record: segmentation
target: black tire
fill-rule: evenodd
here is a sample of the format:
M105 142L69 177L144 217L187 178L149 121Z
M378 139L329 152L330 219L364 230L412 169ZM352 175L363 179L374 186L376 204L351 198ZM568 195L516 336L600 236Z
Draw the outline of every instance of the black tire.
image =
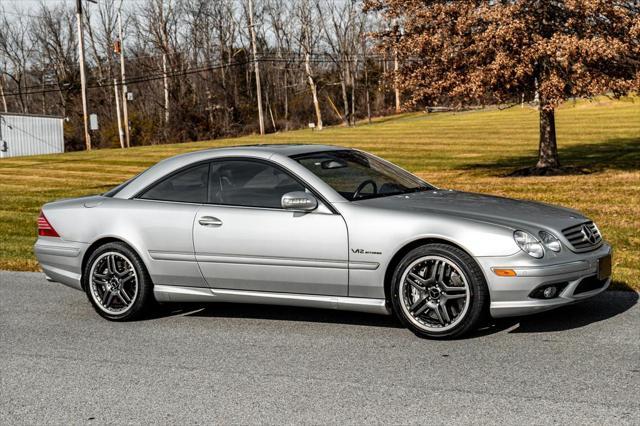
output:
M454 246L439 243L437 244L428 244L414 249L405 255L395 268L392 278L391 287L391 300L394 313L403 324L418 336L433 339L456 338L476 329L480 326L487 315L489 302L489 293L485 278L480 268L472 257L462 250ZM458 323L454 325L455 319L450 322L450 328L445 331L438 331L430 329L429 324L420 325L418 320L408 312L411 309L403 309L400 292L403 287L401 282L405 272L412 264L426 257L432 257L441 258L455 265L463 274L467 284L469 294L467 310L461 309L462 314ZM426 298L427 292L423 292ZM451 311L447 311L448 316Z
M153 290L153 285L145 266L137 254L130 247L123 243L117 242L112 242L103 245L96 249L91 255L85 265L82 276L82 283L86 294L95 311L104 318L113 321L129 321L143 318L154 303ZM111 253L116 254L116 258L123 262L119 256L126 258L135 271L136 289L135 293L128 305L124 305L124 299L120 300L123 306L129 306L121 313L108 312L108 307L101 306L100 302L95 299L99 297L100 286L92 286L90 280L92 270L95 263ZM130 283L128 294L133 294ZM125 261L126 267L130 267Z

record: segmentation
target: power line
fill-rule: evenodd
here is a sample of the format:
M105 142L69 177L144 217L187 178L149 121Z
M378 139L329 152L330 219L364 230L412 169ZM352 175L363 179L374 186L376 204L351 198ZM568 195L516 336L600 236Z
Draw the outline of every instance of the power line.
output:
M172 78L227 68L249 65L255 62L251 59L225 63L219 63L212 65L166 74L168 77ZM125 84L136 84L163 79L165 75L164 73L158 73L144 76L138 76L127 78L125 82L109 83L100 83L91 85L87 85L87 89L108 88ZM71 87L63 89L63 88L42 89L42 85L25 87L27 91L11 92L5 93L5 96L10 97L35 94L56 93L70 90ZM284 57L263 57L257 59L258 62L273 63L291 63L296 62L300 64L305 60L298 56L295 60ZM337 61L330 59L312 59L309 62L317 64L335 63ZM362 61L362 58L354 57L346 58L343 62L351 62ZM373 59L370 55L366 59ZM50 87L57 84L49 84ZM40 89L30 91L30 89ZM384 57L378 56L382 59Z
M2 10L3 14L11 15L21 17L25 17L34 18L36 19L41 17L38 17L40 16L23 13L21 13L8 11Z
M111 83L100 83L86 86L89 88L94 89L97 88L106 88L115 86L121 86L124 84L133 84L162 79L165 75L161 74L151 74L151 75L131 77L124 82L119 82L115 84ZM223 64L188 70L167 74L167 76L172 78L211 70L215 70L227 67L231 67L249 64L252 61L248 60L246 61ZM59 88L40 90L13 92L5 93L5 96L14 96L34 94L51 93L66 91L71 89L71 87L65 89ZM31 86L30 88L35 89L42 86Z

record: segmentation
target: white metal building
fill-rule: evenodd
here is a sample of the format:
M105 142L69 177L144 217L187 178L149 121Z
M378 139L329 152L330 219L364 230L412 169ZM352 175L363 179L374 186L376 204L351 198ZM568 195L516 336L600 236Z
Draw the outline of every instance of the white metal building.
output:
M5 113L0 112L0 158L60 153L64 152L63 121L63 117L51 116Z

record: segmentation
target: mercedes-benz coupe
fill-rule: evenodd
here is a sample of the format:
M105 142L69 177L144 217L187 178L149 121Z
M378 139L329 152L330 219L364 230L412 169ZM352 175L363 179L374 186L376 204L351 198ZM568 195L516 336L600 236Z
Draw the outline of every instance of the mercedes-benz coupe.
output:
M97 313L110 320L131 320L144 315L155 302L231 302L288 305L393 314L417 335L434 338L460 336L478 327L487 316L502 317L535 313L582 300L605 290L611 281L611 249L592 220L573 210L537 203L438 188L387 161L362 151L334 146L308 145L258 145L206 150L168 158L105 194L51 202L42 207L34 252L48 278L85 292Z

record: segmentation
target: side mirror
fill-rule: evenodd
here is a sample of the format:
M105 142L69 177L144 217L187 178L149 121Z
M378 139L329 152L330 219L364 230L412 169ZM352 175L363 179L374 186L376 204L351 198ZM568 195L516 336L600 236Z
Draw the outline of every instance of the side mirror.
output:
M299 210L310 211L316 209L318 205L317 199L313 195L306 192L298 191L290 192L283 195L281 200L281 204L284 209L295 210Z

